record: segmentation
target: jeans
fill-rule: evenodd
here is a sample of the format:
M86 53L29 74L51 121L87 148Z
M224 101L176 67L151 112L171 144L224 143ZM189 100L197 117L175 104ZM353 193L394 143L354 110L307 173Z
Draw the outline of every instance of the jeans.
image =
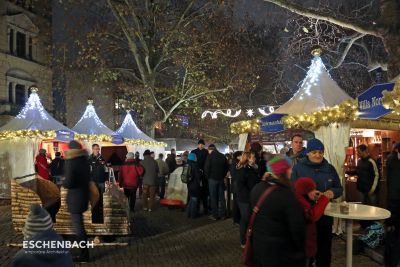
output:
M233 193L233 204L232 213L233 221L234 223L238 223L239 225L240 221L240 211L238 206L237 197L236 193Z
M165 176L160 176L162 177L158 177L158 194L161 200L162 199L163 199L165 195L165 192L166 180Z
M87 241L86 231L85 230L83 221L83 217L82 213L71 213L71 221L73 228L74 228L77 239L78 242L85 241ZM88 248L81 248L80 251L80 255L78 255L82 258L89 258L89 252Z
M155 198L156 186L148 185L144 185L143 188L143 208L146 209L153 209Z
M362 193L362 204L373 206L376 206L376 195L374 194L370 195L367 193ZM361 220L360 223L361 227L364 229L373 224L374 222L375 221L367 220Z
M223 218L227 215L225 213L226 211L226 204L225 199L224 184L224 180L219 180L209 179L209 190L211 203L212 215L216 218Z
M137 188L133 188L127 189L129 188L124 188L124 193L128 200L130 211L134 212L136 200L136 194Z
M400 262L400 200L396 200L388 199L388 209L391 213L391 217L388 219L386 221L387 226L392 227L387 230L385 240L385 249L384 254L385 266L392 267L397 267Z
M101 194L103 194L105 191L105 183L104 182L102 183L97 183L97 185Z
M190 218L195 218L199 215L197 213L198 203L198 198L196 197L190 197L189 204L188 202L187 209L187 216Z
M239 202L237 203L240 211L240 239L241 245L245 245L246 243L246 233L249 222L250 216L250 205L249 203Z

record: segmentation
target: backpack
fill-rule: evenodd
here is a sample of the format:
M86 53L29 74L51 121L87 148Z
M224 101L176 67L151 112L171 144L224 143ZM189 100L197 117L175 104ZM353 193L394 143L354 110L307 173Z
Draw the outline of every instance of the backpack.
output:
M188 183L189 179L190 181L191 175L191 166L189 164L185 164L182 169L181 179L182 183Z

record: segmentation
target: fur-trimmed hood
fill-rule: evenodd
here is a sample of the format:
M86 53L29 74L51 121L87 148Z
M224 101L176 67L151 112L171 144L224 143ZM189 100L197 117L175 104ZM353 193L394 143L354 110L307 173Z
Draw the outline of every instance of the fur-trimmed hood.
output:
M73 159L79 157L85 156L87 158L89 157L88 152L86 150L82 149L70 149L65 152L65 159L68 160Z

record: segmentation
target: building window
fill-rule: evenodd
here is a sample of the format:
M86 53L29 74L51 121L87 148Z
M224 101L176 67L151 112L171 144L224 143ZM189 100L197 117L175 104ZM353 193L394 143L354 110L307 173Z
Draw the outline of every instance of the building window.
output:
M26 57L26 34L20 33L22 32L17 32L16 37L16 53L18 57Z
M8 86L8 101L9 103L13 103L14 102L13 99L13 84L10 82Z
M25 86L20 84L17 84L15 88L15 97L16 95L15 103L18 105L24 105L25 103Z
M32 47L33 49L32 42L32 37L29 37L29 47L28 49L29 51L28 57L31 61L33 57L32 56Z
M14 52L14 29L10 29L9 34L9 50L12 55Z

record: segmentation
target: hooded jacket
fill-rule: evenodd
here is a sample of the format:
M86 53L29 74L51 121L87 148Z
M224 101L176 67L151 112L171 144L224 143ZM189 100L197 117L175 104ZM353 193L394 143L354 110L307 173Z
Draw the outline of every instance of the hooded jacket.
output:
M312 201L308 198L307 194L312 191L307 185L303 179L297 181L295 185L295 193L296 197L303 209L306 222L306 243L305 241L306 255L308 257L313 257L316 255L317 247L317 233L316 222L323 216L325 209L329 202L329 199L323 195L320 196L317 202Z
M144 171L144 170L143 166L134 159L127 159L123 165L121 167L119 173L119 186L125 188L130 189L137 188L139 179L139 177L143 175Z
M157 179L159 171L159 168L157 162L150 156L145 156L143 160L139 163L144 167L143 184L145 185L154 186L157 184Z
M49 164L48 166L46 155L42 154L40 154L36 156L36 157L35 165L38 175L44 179L48 180L50 179L49 168Z
M199 197L200 195L200 188L201 176L201 172L199 168L198 163L195 161L189 160L188 163L189 164L191 173L190 173L187 185L188 189L189 196L192 197Z
M314 163L309 160L307 156L302 159L293 167L291 179L293 185L299 177L309 177L313 179L316 184L316 190L323 192L330 190L334 193L334 199L342 196L343 192L343 188L340 181L339 177L334 167L325 159L320 163Z
M88 160L88 155L86 150L78 149L71 149L65 152L65 174L64 187L68 188L67 201L68 209L70 213L81 213L87 210L88 207L89 195L90 168Z
M17 252L13 259L12 266L15 267L51 267L55 266L60 267L70 267L74 266L70 252L66 249L58 248L60 249L48 248L44 249L36 248L30 248L28 247ZM30 242L41 241L61 241L64 239L53 230L54 229L49 229L36 235L31 239L26 241ZM47 253L38 253L44 251Z

